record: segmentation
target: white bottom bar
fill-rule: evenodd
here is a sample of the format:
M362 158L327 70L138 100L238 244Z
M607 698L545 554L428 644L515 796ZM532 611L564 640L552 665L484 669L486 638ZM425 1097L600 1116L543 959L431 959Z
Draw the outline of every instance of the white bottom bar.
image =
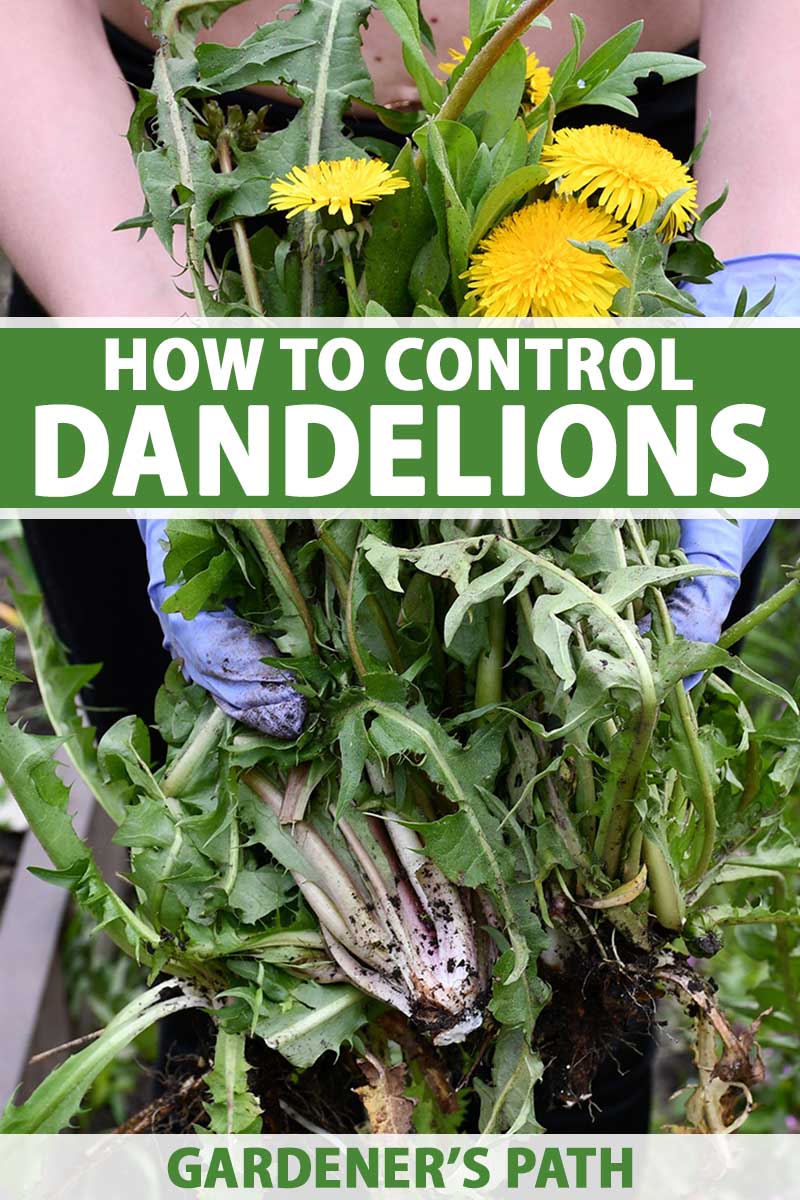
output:
M800 1136L691 1137L671 1135L623 1137L343 1137L333 1136L235 1137L109 1136L10 1136L0 1139L0 1197L4 1200L137 1200L178 1197L187 1192L227 1195L234 1191L310 1200L335 1190L351 1199L373 1195L446 1196L450 1200L492 1196L502 1200L539 1194L657 1200L789 1200L796 1195L800 1176ZM358 1163L370 1164L379 1174L377 1188L358 1182Z

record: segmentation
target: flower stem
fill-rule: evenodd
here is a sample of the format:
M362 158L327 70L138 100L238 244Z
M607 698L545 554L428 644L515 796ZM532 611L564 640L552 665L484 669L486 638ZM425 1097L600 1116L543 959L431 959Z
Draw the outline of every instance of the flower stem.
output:
M340 243L344 270L344 276L348 297L348 316L352 318L364 317L364 308L359 297L358 288L352 256L349 243L343 239Z
M729 649L735 645L753 630L773 615L785 604L800 594L800 579L791 579L786 585L740 620L726 630L717 644L724 649Z
M640 870L641 866L643 843L643 831L641 826L632 833L630 838L623 869L623 882L629 882L636 878Z
M170 135L174 145L180 182L190 193L195 194L195 183L186 122L187 118L173 88L169 72L168 61L171 56L166 43L155 54L153 72L154 88L162 97L164 116L170 127ZM185 227L187 262L192 279L198 316L211 315L207 311L209 295L205 285L205 249L197 230L196 214L197 204L196 200L190 205L185 218Z
M670 930L681 930L685 915L683 898L671 868L660 846L654 841L648 838L643 838L643 855L647 867L651 898L651 907L661 925Z
M291 597L297 612L307 632L311 653L317 653L317 647L314 623L304 596L276 538L270 522L266 519L255 519L245 522L255 533L256 549L260 551L262 560L265 553L271 563L281 576Z
M224 712L218 708L214 708L204 724L197 730L192 738L182 749L179 755L172 764L161 785L161 789L165 797L169 798L178 796L191 780L195 771L209 751L218 744L224 731L227 718Z
M549 7L553 0L526 0L504 23L469 64L434 119L438 121L455 121L461 116L477 90L493 68L506 52L526 31L537 17Z
M301 318L310 318L314 316L315 300L315 276L314 237L318 220L317 213L306 212L301 219L302 227L300 238L301 272Z
M232 222L232 232L244 290L249 306L260 316L264 316L264 309L244 220L236 217ZM234 171L228 135L224 132L217 142L218 161L222 173L229 174Z
M760 783L758 767L760 762L759 747L757 742L750 740L745 757L745 773L743 791L737 809L737 815L741 816L757 796Z
M501 702L503 689L503 668L505 641L505 608L502 598L496 598L489 601L488 608L489 612L488 619L490 645L488 651L479 657L477 668L475 703L477 709Z

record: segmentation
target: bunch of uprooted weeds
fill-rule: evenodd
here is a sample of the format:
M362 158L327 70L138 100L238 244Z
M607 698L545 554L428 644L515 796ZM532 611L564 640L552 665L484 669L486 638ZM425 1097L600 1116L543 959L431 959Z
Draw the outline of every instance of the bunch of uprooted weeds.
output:
M276 645L273 665L290 673L309 710L294 742L272 740L232 721L173 665L157 701L157 724L169 751L164 765L154 765L146 725L129 716L112 728L95 751L73 703L89 674L66 666L34 595L19 597L51 723L118 828L114 839L130 849L133 899L125 903L106 884L68 819L66 790L51 765L53 742L4 724L0 733L0 768L56 866L52 874L124 949L167 978L125 1008L97 1041L61 1066L26 1104L5 1114L4 1128L44 1131L64 1125L104 1063L149 1024L177 1008L207 1007L219 1028L208 1108L211 1129L257 1129L260 1107L247 1086L246 1038L260 1039L300 1069L347 1042L362 1056L367 1083L362 1092L373 1130L453 1128L467 1111L485 1132L537 1129L532 1096L545 1057L564 1103L587 1098L599 1062L650 1020L659 994L675 995L694 1021L697 1078L687 1110L692 1129L736 1129L750 1109L761 1068L753 1030L735 1033L694 964L719 949L725 925L756 924L774 929L774 972L786 998L772 1019L791 1021L796 968L792 952L799 848L783 816L800 764L800 723L793 698L722 647L689 643L673 634L665 597L692 573L679 549L676 523L623 521L187 521L168 523L167 579L179 584L168 605L191 620L201 610L231 606ZM432 1079L459 1079L476 1099L443 1117ZM758 729L734 686L741 677L769 697L769 722ZM0 667L5 698L16 677L9 634ZM426 1044L440 1074L424 1070L408 1046ZM775 610L778 600L756 610L730 636L734 638ZM777 600L789 599L799 586L792 578ZM699 672L702 681L688 693L682 681Z

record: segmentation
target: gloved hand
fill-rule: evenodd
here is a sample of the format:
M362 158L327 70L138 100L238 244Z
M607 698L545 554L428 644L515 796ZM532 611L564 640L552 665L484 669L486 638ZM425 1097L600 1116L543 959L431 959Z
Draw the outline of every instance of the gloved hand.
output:
M668 600L667 604L676 632L691 641L714 643L718 641L740 583L743 570L767 536L773 523L769 520L745 519L736 523L723 519L690 519L681 521L681 546L691 563L719 568L734 572L733 576L704 575L681 584Z
M685 285L685 290L691 293L706 317L732 317L742 288L747 288L749 307L759 301L775 286L775 297L760 315L764 317L795 317L800 315L800 256L788 254L763 254L732 259L725 264L725 269L712 277L708 284L696 285Z
M177 589L177 585L166 586L164 564L167 548L166 519L137 521L145 545L150 579L147 593L164 632L164 644L174 658L182 660L184 677L206 689L225 713L269 736L287 739L295 738L302 730L307 711L305 699L292 688L290 673L262 662L262 658L279 656L275 646L267 637L255 635L247 624L228 610L200 613L191 621L179 615L161 612L162 603Z

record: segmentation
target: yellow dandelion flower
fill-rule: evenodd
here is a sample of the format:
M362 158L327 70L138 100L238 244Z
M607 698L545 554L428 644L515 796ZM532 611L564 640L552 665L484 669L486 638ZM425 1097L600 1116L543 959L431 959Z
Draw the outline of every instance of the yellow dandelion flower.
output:
M471 47L471 39L466 36L462 38L463 52L451 47L448 51L451 61L438 64L439 69L445 74L449 76L453 74L457 66L463 62Z
M602 209L590 208L576 200L556 196L530 204L502 221L479 246L465 277L469 284L469 296L477 301L477 314L491 317L598 317L607 315L618 290L626 284L626 278L601 255L595 255L571 245L571 241L602 240L615 247L625 240L625 230Z
M271 209L286 212L290 218L304 211L315 212L325 208L332 217L341 212L346 224L351 225L354 220L353 206L368 205L409 186L409 182L379 159L356 159L349 157L341 160L325 161L302 168L295 166L287 177L273 184L269 205Z
M535 52L529 52L527 58L526 78L528 85L528 94L532 105L536 107L544 101L551 91L553 79L549 68L541 64Z
M670 194L681 189L688 189L671 207L659 230L671 240L690 225L697 216L697 186L686 167L656 141L641 134L610 125L601 125L575 129L562 129L556 133L553 144L542 151L542 163L549 168L548 182L559 180L559 190L567 194L576 194L584 200L598 192L598 204L626 225L638 226L650 220L659 206Z

